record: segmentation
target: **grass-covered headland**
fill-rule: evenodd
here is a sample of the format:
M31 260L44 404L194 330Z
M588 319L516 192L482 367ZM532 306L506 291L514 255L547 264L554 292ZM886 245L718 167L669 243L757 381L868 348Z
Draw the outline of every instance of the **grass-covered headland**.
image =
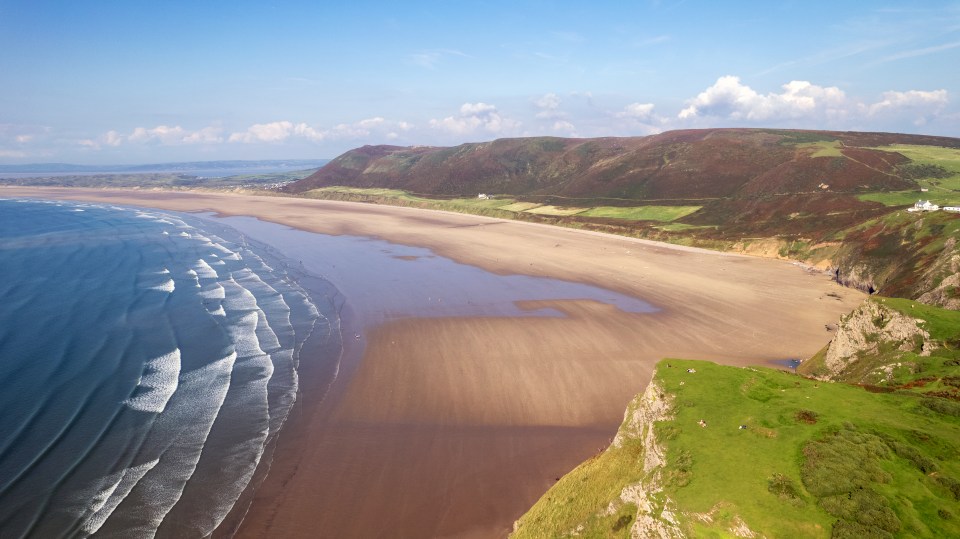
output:
M773 369L727 367L700 361L664 360L659 363L651 387L631 404L616 444L560 479L518 523L514 537L644 537L657 535L703 537L958 537L960 530L960 403L952 399L922 396L908 388L885 393L871 392L855 385L824 382ZM942 357L927 366L929 377L950 378L958 371L953 360ZM649 418L658 401L666 411L652 425L652 441L645 438L636 418ZM651 453L659 453L663 462L650 467ZM931 397L941 406L929 406Z

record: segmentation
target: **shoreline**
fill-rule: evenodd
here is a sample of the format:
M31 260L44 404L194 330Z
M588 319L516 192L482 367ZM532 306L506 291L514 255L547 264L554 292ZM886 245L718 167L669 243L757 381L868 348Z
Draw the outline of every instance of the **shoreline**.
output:
M501 276L523 275L597 286L649 302L662 310L652 314L627 312L602 300L587 298L541 298L525 306L562 312L564 316L453 315L421 310L426 316L392 312L384 306L409 304L432 290L425 276L376 288L356 268L332 267L321 258L304 260L308 269L332 283L347 297L352 323L364 333L361 341L346 334L343 369L321 403L305 369L295 409L279 438L272 465L240 527L238 536L501 536L555 479L605 446L618 428L626 403L648 383L653 364L662 357L688 357L744 366L771 360L812 355L831 337L822 329L865 297L783 261L709 251L539 224L425 210L306 199L223 194L108 190L1 188L0 196L28 196L145 206L178 211L212 211L220 215L245 215L320 234L384 239L396 244L422 247L464 266L460 275L466 289L476 282L466 266ZM490 291L480 286L463 293L470 302L483 300ZM418 258L401 261L418 267Z

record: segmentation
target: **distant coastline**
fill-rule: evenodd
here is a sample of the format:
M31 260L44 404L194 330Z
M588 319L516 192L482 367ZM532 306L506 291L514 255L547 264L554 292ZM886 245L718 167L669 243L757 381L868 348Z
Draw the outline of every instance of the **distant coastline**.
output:
M178 162L128 165L87 165L64 163L40 163L16 165L0 165L0 178L55 177L77 175L115 174L173 173L207 177L220 177L255 173L259 174L318 168L328 163L330 159L291 159L289 160L233 160Z

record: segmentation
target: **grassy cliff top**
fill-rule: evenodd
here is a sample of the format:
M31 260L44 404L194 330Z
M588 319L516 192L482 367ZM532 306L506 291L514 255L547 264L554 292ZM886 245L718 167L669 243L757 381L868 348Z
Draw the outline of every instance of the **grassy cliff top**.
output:
M658 366L652 387L671 400L671 418L653 425L656 439L666 463L645 473L643 463L648 449L636 435L588 461L556 483L519 522L515 537L559 537L574 534L581 537L629 537L638 517L672 521L680 532L691 537L727 537L747 531L767 537L946 537L960 534L960 403L943 399L942 406L928 406L926 400L908 392L877 394L852 385L820 382L773 369L727 367L699 361L663 360ZM648 503L632 504L637 488L646 490ZM644 405L640 396L633 404L621 432L629 426L631 414Z

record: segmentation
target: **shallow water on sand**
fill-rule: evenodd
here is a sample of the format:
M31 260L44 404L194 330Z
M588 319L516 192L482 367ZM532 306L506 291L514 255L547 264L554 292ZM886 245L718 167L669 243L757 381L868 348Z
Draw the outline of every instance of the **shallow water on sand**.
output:
M307 292L298 283L298 271L228 227L178 214L105 205L0 199L0 537L206 535L220 523L248 485L297 396L299 352L307 340L339 341L339 321L333 301ZM310 360L338 362L339 354Z

